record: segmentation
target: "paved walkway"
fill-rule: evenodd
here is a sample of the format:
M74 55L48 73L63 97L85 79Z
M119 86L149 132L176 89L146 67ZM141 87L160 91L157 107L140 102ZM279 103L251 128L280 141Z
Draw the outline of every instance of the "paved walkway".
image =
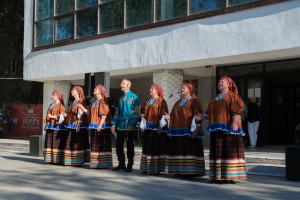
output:
M266 147L254 148L246 148L246 157L248 174L254 174L261 175L274 176L285 177L285 147L279 146L264 146ZM4 151L13 152L20 152L24 153L28 155L29 151L29 141L27 140L3 139L0 139L0 150ZM136 168L140 167L139 166L140 158L142 150L140 146L135 146L135 152L136 156L135 157ZM209 168L208 160L209 160L209 149L204 149L206 165L207 171ZM115 149L113 149L114 155L115 153ZM117 161L116 157L113 161Z
M121 199L160 199L164 200L169 199L175 200L184 199L216 199L247 200L262 199L266 200L283 199L300 199L300 182L294 182L286 181L284 177L264 176L248 174L248 180L242 181L238 181L237 184L210 184L208 176L197 178L190 180L175 178L170 175L166 175L152 176L142 175L138 169L138 165L134 166L133 173L117 172L109 170L101 170L89 169L87 164L83 167L70 167L44 164L42 157L34 157L30 156L26 153L4 151L0 150L0 174L1 178L0 187L0 199L11 199L16 200L20 199L41 200L63 199L72 200Z

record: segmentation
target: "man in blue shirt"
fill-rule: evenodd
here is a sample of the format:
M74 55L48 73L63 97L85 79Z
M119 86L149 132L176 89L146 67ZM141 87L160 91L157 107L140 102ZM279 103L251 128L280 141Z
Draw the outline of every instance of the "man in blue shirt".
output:
M134 144L133 140L134 138L134 134L138 120L139 116L139 101L137 95L130 91L131 81L127 80L128 79L123 79L121 83L121 90L124 94L120 98L118 103L118 107L115 113L114 117L112 121L112 125L111 129L113 133L117 132L116 146L116 150L118 158L119 164L117 167L113 168L113 170L118 170L122 169L127 172L131 172L134 161ZM124 143L125 139L127 144L127 158L128 160L127 169L125 164Z

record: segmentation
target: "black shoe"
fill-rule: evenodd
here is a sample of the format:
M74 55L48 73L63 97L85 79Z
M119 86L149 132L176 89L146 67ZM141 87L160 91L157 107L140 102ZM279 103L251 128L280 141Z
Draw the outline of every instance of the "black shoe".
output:
M187 179L191 179L195 177L197 175L193 174L186 174L181 176L183 177L181 178Z
M126 168L125 172L132 172L132 165L127 165L127 168Z
M112 170L117 171L121 170L121 169L126 171L126 166L124 165L118 165L118 166L112 169Z
M220 180L210 180L210 183L213 184L221 184L224 183Z
M234 184L236 183L232 180L224 180L223 183L226 184Z

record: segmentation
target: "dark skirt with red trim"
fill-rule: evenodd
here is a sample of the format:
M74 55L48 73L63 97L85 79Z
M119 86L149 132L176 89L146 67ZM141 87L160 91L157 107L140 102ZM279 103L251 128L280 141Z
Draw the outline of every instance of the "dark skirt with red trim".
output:
M91 151L90 168L107 168L112 167L112 154L111 135L111 130L109 129L102 129L99 133L96 129L92 129L90 132L91 147Z
M210 132L210 179L213 180L234 180L245 179L247 178L246 171L246 167L244 146L243 139L241 135L236 135L228 134L225 132L220 131Z
M66 131L64 130L47 130L45 135L44 150L44 159L45 163L62 164L64 163L64 156L66 145Z
M78 132L77 134L75 129L69 129L67 133L67 139L65 153L64 161L64 165L71 166L77 166L82 165L90 160L89 153L87 149L89 146L89 139L88 130L86 129L81 129L79 133Z
M157 131L153 130L145 130L143 134L143 143L141 161L140 165L140 169L148 174L157 174L165 171L165 164L167 152L168 148L169 138L165 132L158 134Z
M169 147L166 160L166 166L165 173L170 174L195 175L193 176L205 176L205 168L204 155L202 139L198 138L193 139L192 137L188 136L174 136L170 138Z

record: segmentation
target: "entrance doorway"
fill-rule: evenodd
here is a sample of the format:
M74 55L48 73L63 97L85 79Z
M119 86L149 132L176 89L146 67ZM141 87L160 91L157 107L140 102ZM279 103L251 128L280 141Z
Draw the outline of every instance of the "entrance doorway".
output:
M269 108L268 117L269 143L275 145L285 145L290 144L294 142L294 136L295 126L300 123L300 85L297 86L294 85L290 86L276 86L270 87L269 92L269 98L268 102Z

